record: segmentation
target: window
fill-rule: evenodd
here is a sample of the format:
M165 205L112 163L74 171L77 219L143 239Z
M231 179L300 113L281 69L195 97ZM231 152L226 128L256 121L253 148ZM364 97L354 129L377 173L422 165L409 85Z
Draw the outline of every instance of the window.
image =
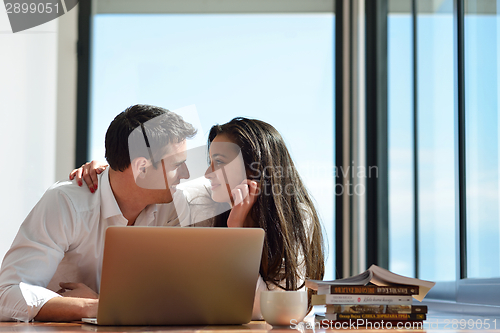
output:
M500 22L497 1L470 0L465 2L464 35L465 59L465 96L466 140L465 154L466 158L467 214L467 278L485 278L500 277L500 259L499 178L499 112L500 72L499 68L500 44Z
M500 282L499 163L499 78L500 25L497 1L440 0L424 1L389 1L388 28L389 129L390 235L390 269L396 272L438 282L428 297L470 304L499 305L497 288Z
M410 1L404 9L401 3L391 7L395 11L389 13L388 43L389 47L389 100L390 142L389 151L391 164L390 177L391 269L402 274L417 274L420 278L437 281L455 280L455 215L454 160L453 31L452 0L446 1L422 2L416 1L415 24ZM417 222L417 239L413 226ZM407 243L409 238L413 241L413 247Z
M91 94L89 159L104 160L103 144L105 131L115 115L129 106L138 103L158 105L172 110L194 104L197 109L205 136L212 125L226 122L237 116L261 119L275 126L285 139L300 174L315 200L325 228L325 235L328 240L328 258L325 278L331 279L334 275L333 194L333 143L334 25L333 2L317 1L298 1L294 5L287 2L269 1L266 8L249 9L249 2L241 1L220 2L182 2L170 1L170 7L151 0L134 9L118 3L97 1L93 4L96 13L92 18Z
M410 2L398 2L399 7L390 9L388 17L388 129L389 188L389 267L392 272L407 276L415 276L415 244L414 221L414 177L413 166L414 160L413 147L414 143L413 80L413 28Z

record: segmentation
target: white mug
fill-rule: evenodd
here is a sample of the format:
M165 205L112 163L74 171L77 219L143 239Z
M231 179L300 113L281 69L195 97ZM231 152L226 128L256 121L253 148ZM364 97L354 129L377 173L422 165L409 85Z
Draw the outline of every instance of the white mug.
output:
M261 311L266 322L273 326L289 326L301 322L307 314L308 301L307 292L305 291L289 291L278 290L274 291L261 291L260 301Z

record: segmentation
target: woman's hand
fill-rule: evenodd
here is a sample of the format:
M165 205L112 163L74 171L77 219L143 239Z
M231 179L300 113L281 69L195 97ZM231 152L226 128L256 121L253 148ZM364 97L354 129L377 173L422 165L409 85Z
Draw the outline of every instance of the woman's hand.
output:
M242 183L235 187L231 192L234 202L234 206L233 206L229 216L227 222L228 227L243 227L250 211L256 201L259 194L260 194L259 187L257 182L245 179Z
M72 180L75 178L79 186L82 186L82 177L85 182L89 188L89 189L93 194L98 187L98 180L97 175L101 173L105 170L108 165L97 161L92 161L88 162L77 169L74 169L69 175L69 179Z

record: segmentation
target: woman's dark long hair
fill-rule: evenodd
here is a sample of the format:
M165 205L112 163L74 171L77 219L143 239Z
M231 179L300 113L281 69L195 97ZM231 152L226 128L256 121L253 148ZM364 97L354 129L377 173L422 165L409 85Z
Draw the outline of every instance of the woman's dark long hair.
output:
M218 135L223 134L240 146L247 173L247 178L260 182L260 194L250 213L257 226L265 230L265 238L260 273L264 281L268 284L273 284L285 290L296 290L302 288L304 284L298 285L298 279L322 279L324 275L324 246L320 221L312 201L295 167L284 141L278 131L272 126L262 121L238 117L223 125L215 125L210 129L208 146ZM230 211L214 217L214 226L226 226Z

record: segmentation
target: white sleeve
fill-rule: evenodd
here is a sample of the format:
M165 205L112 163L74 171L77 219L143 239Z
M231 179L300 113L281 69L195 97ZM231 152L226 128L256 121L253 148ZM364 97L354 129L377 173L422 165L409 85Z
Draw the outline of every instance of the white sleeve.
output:
M199 225L211 226L210 220L214 217L230 209L232 207L227 203L219 203L212 200L211 196L211 192L208 179L204 178L200 178L184 183L177 187L177 188L182 190L189 206L190 214L190 222L186 224L180 224L183 226L191 225L201 226Z
M20 229L10 249L4 258L0 272L0 321L9 321L13 320L30 321L37 315L41 307L49 300L59 295L45 288L52 278L60 262L63 258L71 243L71 239L76 233L75 226L76 214L71 201L59 190L49 189L29 214Z
M259 277L257 282L255 295L254 300L252 315L252 320L263 320L260 304L260 295L262 291L264 291L268 290L268 289L267 285L259 273Z

